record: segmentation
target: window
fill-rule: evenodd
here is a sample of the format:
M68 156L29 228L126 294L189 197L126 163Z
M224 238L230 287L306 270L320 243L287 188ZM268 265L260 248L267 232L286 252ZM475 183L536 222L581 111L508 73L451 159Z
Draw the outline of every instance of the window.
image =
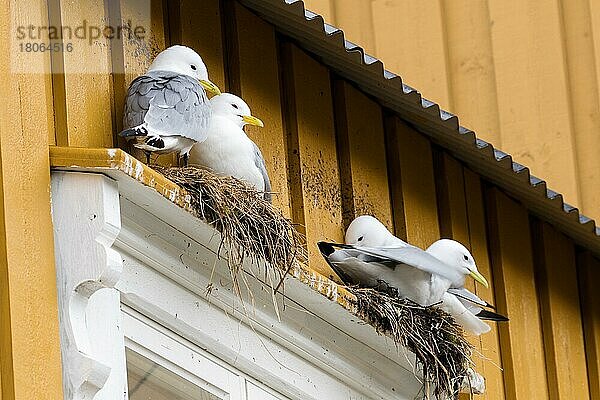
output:
M206 390L195 385L191 382L174 373L168 369L132 350L128 349L126 351L128 380L128 388L129 400L217 400L221 398L207 390Z
M284 400L283 397L237 371L198 347L133 310L124 306L123 318L126 349L128 384L129 400Z

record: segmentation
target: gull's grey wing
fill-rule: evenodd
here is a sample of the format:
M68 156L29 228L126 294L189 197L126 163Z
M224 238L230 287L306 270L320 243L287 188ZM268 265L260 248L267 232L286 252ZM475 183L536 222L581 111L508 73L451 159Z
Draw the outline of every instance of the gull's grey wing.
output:
M264 199L270 202L272 201L272 196L271 192L272 190L270 180L267 172L266 167L265 161L260 150L256 144L252 141L254 149L255 164L260 171L262 175L264 182Z
M376 287L379 283L379 279L389 267L377 262L378 258L369 256L365 257L361 257L363 254L354 250L341 248L336 250L335 248L340 246L334 243L318 242L317 244L322 255L329 265L345 284L351 285L356 284L367 287Z
M456 281L463 277L459 271L429 254L423 250L416 247L407 247L377 248L345 245L366 254L394 262L397 264L405 264L426 272L439 275L452 281Z
M452 294L453 294L461 300L466 307L468 303L483 307L490 308L494 309L494 307L485 301L480 298L476 295L465 288L451 288L447 291Z
M124 118L124 129L130 129L144 124L150 135L170 136L179 135L200 142L206 138L206 133L212 112L211 106L204 90L197 80L191 77L164 71L154 71L136 78L130 85L126 99Z
M475 315L480 319L484 320L501 321L508 321L508 318L500 314L487 310L483 309L483 307L495 309L494 307L471 292L467 289L463 288L450 288L447 292L455 296L463 305L467 310Z

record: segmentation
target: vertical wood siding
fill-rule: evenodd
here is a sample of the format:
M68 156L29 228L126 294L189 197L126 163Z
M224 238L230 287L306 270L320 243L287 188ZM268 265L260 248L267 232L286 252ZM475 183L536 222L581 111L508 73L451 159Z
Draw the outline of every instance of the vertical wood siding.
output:
M1 398L5 400L58 399L63 398L61 360L58 325L58 311L49 189L50 181L48 145L53 143L54 129L52 89L50 74L50 58L48 52L28 53L20 51L17 41L8 39L14 37L16 26L48 25L48 6L44 1L34 0L20 1L0 0L0 98L4 100L0 112L0 364Z
M541 329L541 318L534 274L534 261L529 220L526 210L516 202L494 188L486 190L488 212L491 259L496 291L496 304L500 313L508 315L511 319L509 324L500 324L500 342L505 378L505 389L507 398L548 399L548 392L543 337Z
M577 205L587 216L600 217L600 199L595 189L600 183L600 160L597 156L600 140L598 133L600 126L600 3L591 0L507 1L435 0L431 1L403 0L368 0L353 2L346 0L304 0L307 8L323 15L326 21L344 30L347 39L364 47L366 51L382 60L388 69L402 76L404 82L418 89L427 98L438 103L445 109L458 115L463 125L476 131L480 137L514 156L517 161L529 166L533 174L545 178L552 188L564 194L567 202Z
M589 393L583 334L583 327L578 292L577 273L575 249L572 243L548 224L537 222L534 230L537 243L533 244L538 254L536 258L536 271L539 288L548 379L550 398L589 399Z
M235 0L173 0L106 0L104 5L49 0L32 18L47 18L55 24L76 24L82 19L115 24L129 20L150 27L146 41L100 41L76 55L41 55L39 61L54 75L17 76L18 87L2 88L5 98L19 99L0 121L4 223L22 227L29 244L49 261L52 251L32 238L48 238L50 225L24 223L49 220L48 199L38 192L47 186L48 158L44 149L47 144L94 147L127 146L118 138L126 89L133 78L146 70L154 56L167 45L181 42L200 51L209 69L212 80L225 90L241 95L266 125L261 129L251 127L247 134L261 146L273 186L274 204L295 221L307 237L311 268L336 278L316 250L316 240L342 241L348 222L362 213L374 214L400 237L424 248L442 236L457 239L471 249L479 268L492 284L488 290L469 281L469 288L512 319L507 325L491 323L492 332L471 341L482 355L473 357L477 368L487 379L487 392L481 399L592 399L600 397L600 296L594 285L600 278L600 260L576 247L571 239L530 215L523 206L480 177L391 112L334 73ZM582 165L593 165L593 156L574 162L575 131L593 126L593 119L573 120L572 96L587 98L589 87L573 92L572 70L596 81L597 67L565 64L552 67L566 55L589 51L590 41L555 47L546 57L545 50L566 34L578 38L586 32L584 26L569 26L560 15L581 14L575 3L538 10L524 2L523 10L499 3L466 1L398 4L388 1L335 0L309 1L324 10L329 21L356 24L348 33L350 40L365 41L368 50L387 53L399 72L412 71L405 80L424 90L424 94L460 112L468 124L497 134L499 143L510 145L509 133L535 132L545 128L543 147L565 142L562 156L571 184L567 189L577 193L575 174ZM1 269L2 319L8 310L16 313L20 330L33 324L27 313L39 306L27 293L40 293L25 286L21 292L5 291L6 285L24 278L13 270ZM0 378L3 394L24 383L17 380L33 372L24 364L9 366L3 357ZM507 18L517 13L517 24L528 26L529 41L538 41L535 54L529 54L526 40L512 50L533 66L525 68L507 46L518 39ZM6 240L8 256L17 257L20 265L37 265L33 273L43 283L53 276L50 264L43 271L15 241ZM524 88L511 81L531 73L530 67L544 72ZM392 24L400 29L396 36L373 32L373 26ZM535 166L557 164L523 152L523 160ZM20 202L19 195L32 199L27 213L10 208ZM38 169L26 170L15 167L29 156ZM21 339L13 338L13 354L28 348ZM590 21L600 21L600 7L590 7ZM532 102L563 96L532 111ZM59 392L60 386L37 379L42 388ZM44 349L53 349L51 337L43 337ZM174 164L174 156L160 157L159 163ZM6 140L18 143L17 150L7 151ZM17 398L42 398L33 391ZM415 41L401 40L402 35L414 35ZM587 202L584 190L578 199ZM33 187L28 181L46 183Z
M283 118L282 97L280 93L280 87L282 83L279 73L278 50L275 30L271 25L265 22L237 3L232 1L227 9L229 13L225 16L230 21L235 21L233 34L227 39L232 42L228 59L229 61L231 91L240 95L250 104L253 115L257 116L266 124L263 129L253 128L249 131L250 136L261 149L275 194L273 201L276 206L281 209L286 216L290 217L290 190L288 178L287 136L283 124ZM255 42L262 43L260 52L256 51Z
M600 398L600 291L597 290L597 282L600 282L600 262L596 259L588 252L583 252L578 255L579 286L580 288L580 297L582 308L582 315L584 331L585 345L590 391L590 399L596 399Z
M495 305L493 292L495 287L491 269L488 247L482 189L479 177L475 174L462 166L457 160L437 149L436 154L436 177L440 215L440 228L442 237L450 237L462 243L470 249L481 273L488 278L490 285L489 290L471 280L467 280L465 287L475 293L490 304ZM498 330L496 323L490 322L492 330L488 333L479 337L470 337L471 343L475 346L476 352L473 359L476 365L476 370L486 377L486 399L504 399L504 387ZM467 399L468 395L462 396Z

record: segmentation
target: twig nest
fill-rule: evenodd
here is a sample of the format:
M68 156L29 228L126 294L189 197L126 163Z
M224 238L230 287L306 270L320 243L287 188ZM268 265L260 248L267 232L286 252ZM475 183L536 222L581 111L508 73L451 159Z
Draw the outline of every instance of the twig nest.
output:
M228 247L230 267L240 268L245 259L249 258L254 262L264 260L281 275L295 262L306 260L305 239L295 228L293 223L267 201L253 187L234 177L217 175L210 171L196 166L181 167L171 167L151 166L156 170L178 185L186 189L190 196L190 203L195 215L214 227L221 233L223 243Z
M435 306L425 307L419 305L406 299L401 299L392 293L388 294L372 289L364 289L349 287L348 290L356 296L357 315L375 327L378 332L390 336L396 344L407 348L416 355L417 363L423 375L425 391L430 386L435 397L440 399L453 398L460 392L465 380L471 378L468 374L472 364L470 360L473 349L472 345L465 339L462 328L451 316Z

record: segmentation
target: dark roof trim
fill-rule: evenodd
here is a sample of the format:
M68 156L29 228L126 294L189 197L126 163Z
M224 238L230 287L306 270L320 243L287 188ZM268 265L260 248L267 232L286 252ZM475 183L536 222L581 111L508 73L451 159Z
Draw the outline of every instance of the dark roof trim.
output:
M563 202L562 195L547 188L546 182L530 174L528 168L513 161L510 155L496 149L490 144L476 137L473 131L460 126L457 116L443 110L435 103L421 97L420 93L402 82L401 77L384 69L381 61L365 53L361 47L345 40L343 31L325 23L321 16L305 9L301 0L239 0L284 34L294 39L305 49L319 56L322 62L341 76L353 82L366 93L374 97L384 106L396 112L402 118L413 125L421 132L446 149L476 172L518 199L534 214L557 227L572 238L580 245L600 256L600 230L592 219L580 214L577 208Z

